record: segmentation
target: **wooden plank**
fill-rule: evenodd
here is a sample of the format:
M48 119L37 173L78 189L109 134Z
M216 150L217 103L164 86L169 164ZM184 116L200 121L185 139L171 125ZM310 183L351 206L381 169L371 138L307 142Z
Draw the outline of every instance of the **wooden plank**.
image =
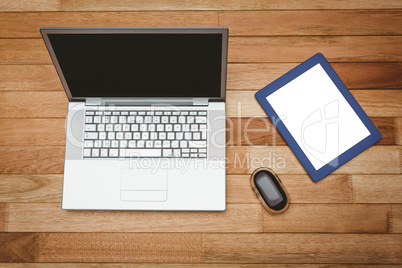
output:
M234 117L236 118L228 117L226 125L227 130L226 135L226 140L228 145L242 146L265 145L286 145L286 143L268 118L253 117L245 118ZM376 117L371 119L382 135L382 139L376 144L381 145L396 145L396 125L395 118Z
M210 264L212 263L204 264L182 264L182 263L178 266L182 267L197 268L206 268L204 267L212 268L328 268L328 264L258 264ZM104 267L111 268L176 268L179 264L157 263L89 263L79 263L79 268L102 268ZM73 268L77 267L77 263L1 263L2 267L7 268L68 268L72 267ZM330 267L333 268L346 268L344 267L353 268L392 268L396 265L374 265L342 264L331 264Z
M61 173L63 172L64 158L64 146L0 146L0 173L23 174L44 174Z
M234 63L293 62L303 62L317 52L322 52L330 62L402 62L402 54L400 53L400 45L402 42L402 36L315 36L317 37L305 36L275 37L231 37L229 40L229 47L228 62ZM43 42L41 39L0 39L0 64L51 64L51 60Z
M6 226L6 220L8 216L7 213L7 207L5 203L0 203L0 232L5 232L7 227ZM0 182L1 184L1 180Z
M93 11L112 10L116 11L137 10L263 10L302 9L379 9L402 8L402 4L397 1L386 0L380 3L372 0L362 1L349 1L343 0L330 3L324 0L312 1L302 1L300 0L288 2L277 0L266 1L262 0L227 0L219 1L209 0L199 1L169 0L160 1L152 0L142 0L133 2L124 0L106 1L108 0L91 0L87 1L71 0L62 0L62 10L75 11Z
M36 257L38 254L38 243L39 235L32 233L7 233L3 232L5 233L0 233L0 244L2 245L0 248L0 262L32 262L36 261Z
M386 205L362 204L291 204L286 213L275 215L267 213L263 213L264 232L310 232L317 233L321 232L330 233L387 233L388 221L387 215L390 213L390 207Z
M0 91L3 90L13 91L18 90L36 90L40 91L47 90L52 91L59 90L63 90L63 88L53 65L0 65L0 73L2 74L0 77Z
M352 187L348 175L331 175L318 183L313 182L308 175L293 175L281 174L280 177L290 196L292 204L309 203L351 203L353 199L352 192ZM226 183L227 187L227 203L260 203L250 185L250 175L227 175L227 179Z
M396 125L397 125L396 129L396 133L397 139L396 137L397 143L397 144L402 145L402 117L400 117L396 119Z
M35 12L23 13L19 12L13 13L3 13L0 22L0 38L40 38L39 28L45 25L52 25L52 27L143 27L170 26L168 27L191 26L218 26L218 14L215 12L206 12L202 11L196 12L191 11L179 12L176 11L172 12L45 12ZM388 18L393 17L389 14Z
M355 89L402 88L402 76L401 78L402 67L402 63L331 63L331 65L347 87L349 89ZM236 64L228 64L227 85L227 90L258 90L264 87L278 78L298 65L298 63L248 63Z
M8 203L7 232L158 232L156 233L166 232L262 232L262 207L258 204L228 204L226 211L222 212L183 212L153 211L70 211L62 210L59 203Z
M391 206L392 208L391 228L391 232L394 233L402 233L402 206L401 204L395 205L395 204Z
M8 11L6 12L13 11L53 11L60 10L61 6L61 0L41 0L41 1L23 0L15 1L11 0L2 0L0 3L0 11Z
M231 37L229 40L229 48L228 61L240 63L243 62L247 63L278 62L301 62L306 60L316 53L321 52L331 62L402 62L402 56L399 49L402 42L402 36L339 36L335 37L325 36L326 37L318 36L304 36L294 37Z
M13 174L0 174L0 202L21 203L30 203L41 202L60 203L62 195L62 182L63 178L62 174L21 175ZM352 203L353 199L352 192L352 187L348 175L331 175L319 183L314 183L308 175L291 175L281 174L280 178L284 183L291 197L293 203ZM227 203L230 204L258 204L259 202L250 186L250 175L228 175L226 179L227 193Z
M227 146L227 174L250 174L257 168L263 166L269 166L275 170L278 174L307 174L295 156L287 146L256 146L252 147L242 146ZM64 146L0 146L0 173L15 174L59 174L63 172L64 154ZM401 150L399 146L374 146L365 151L334 172L334 174L400 174L400 155Z
M402 175L367 175L363 176L359 175L352 175L353 195L353 201L356 203L402 203Z
M330 263L364 263L371 264L378 263L382 264L391 263L397 264L402 262L402 258L400 252L401 239L400 234L316 234L204 234L203 237L205 253L205 262L216 263Z
M4 245L0 249L0 261L6 262L139 262L198 263L202 262L209 263L334 263L397 264L402 262L400 251L401 236L397 234L255 234L227 234L163 233L159 234L149 233L0 233L0 242Z
M46 119L0 119L0 145L65 145L65 119L58 119L48 118Z
M351 92L368 116L383 117L402 117L402 90L351 90ZM265 113L254 97L255 91L227 91L226 112L227 116L232 117L266 117Z
M29 174L20 175L0 174L0 202L27 202L31 203L36 202L61 202L62 194L62 184L63 176L62 174L38 175L27 175Z
M163 262L178 263L182 262L187 263L198 262L203 262L202 235L189 233L183 234L169 233L171 234L156 234L138 233L134 234L122 233L0 233L0 243L4 245L0 250L0 261L5 262Z
M302 11L299 10L295 11L243 11L239 12L235 11L219 12L219 24L228 27L232 36L241 35L259 35L276 35L274 36L289 35L397 35L401 33L402 29L398 26L402 24L402 13L398 10L355 11L357 10L349 11L342 10L332 11Z
M247 147L247 151L241 153L244 155L236 155L236 152L232 152L232 157L229 158L232 163L233 168L229 170L229 173L240 173L247 169L247 173L250 174L257 168L263 166L268 166L274 169L279 174L305 174L306 172L290 149L290 148L282 146L256 146L252 147ZM401 148L398 146L373 146L363 152L335 171L334 174L399 174L401 171L400 162Z
M0 118L44 118L65 118L67 113L67 107L68 101L64 92L58 91L4 91L0 92ZM351 92L369 117L402 117L402 90L352 90ZM265 113L255 100L254 91L227 91L226 114L229 117L266 117Z
M43 91L31 92L26 91L22 92L10 92L0 92L0 118L38 118L42 117L51 118L65 118L67 114L67 109L68 101L65 92L59 91L41 92Z
M40 38L38 29L44 25L51 25L57 27L80 27L147 26L224 26L229 27L231 36L242 35L269 35L280 36L299 35L397 35L402 33L400 26L402 22L401 10L352 11L299 11L237 11L225 12L199 11L177 11L125 12L33 12L25 13L19 12L3 14L3 18L0 22L0 38Z
M402 78L400 74L402 71L402 63L332 63L331 65L349 89L369 89L402 88ZM38 90L42 91L47 90L63 90L62 86L53 65L0 65L0 73L3 73L0 77L0 90L14 90ZM297 66L297 63L260 63L252 64L228 64L227 90L259 90L293 68Z
M58 145L63 146L65 143L65 119L57 118L49 118L45 119L39 118L30 118L26 119L20 118L16 119L0 119L0 145L11 145L15 146L32 145ZM265 118L227 118L226 128L227 126L226 137L227 145L243 146L264 145L286 145L284 140L274 127L269 119ZM396 145L395 136L396 134L394 118L371 118L374 123L382 135L382 139L377 145Z

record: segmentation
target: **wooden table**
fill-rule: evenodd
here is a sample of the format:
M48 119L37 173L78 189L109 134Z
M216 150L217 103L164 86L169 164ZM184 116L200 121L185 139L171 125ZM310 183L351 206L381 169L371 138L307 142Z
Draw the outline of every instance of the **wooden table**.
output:
M341 1L223 0L188 1L182 0L147 1L103 0L54 0L32 1L2 0L0 6L0 255L0 267L17 267L5 262L24 263L48 263L46 267L65 267L68 263L194 263L203 266L229 264L238 267L248 264L288 264L292 267L312 267L321 267L325 264L402 264L402 187L401 164L402 122L402 2L390 0ZM230 161L227 170L227 210L222 212L63 211L60 207L63 169L67 99L39 33L39 28L44 26L226 26L230 28L227 91L228 138L227 154ZM322 52L383 135L382 140L319 183L313 183L286 144L269 121L253 97L255 92L317 52ZM292 204L284 215L270 215L262 207L249 187L249 175L252 171L251 160L270 156L267 165L274 166L290 193ZM236 159L247 159L236 164Z

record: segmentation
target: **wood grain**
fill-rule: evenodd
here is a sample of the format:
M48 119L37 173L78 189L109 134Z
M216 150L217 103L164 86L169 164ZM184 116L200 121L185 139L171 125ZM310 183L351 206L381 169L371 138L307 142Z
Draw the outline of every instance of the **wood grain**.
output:
M125 0L117 0L113 1L101 0L89 0L83 2L78 0L62 0L62 9L76 11L89 10L93 11L108 10L124 11L125 10L262 10L271 9L275 10L290 9L373 9L402 8L402 5L397 1L392 1L388 0L380 3L372 0L362 1L349 1L343 0L330 3L324 0L312 1L303 1L299 0L290 2L285 2L278 0L267 1L261 0L224 0L219 2L211 0L198 1L170 0L159 1L153 0L149 1L143 0L133 2Z
M60 10L61 6L61 0L21 0L17 1L9 0L2 0L0 3L0 11L53 11Z
M39 175L19 174L0 174L0 202L23 203L48 202L49 203L60 203L62 195L62 182L63 178L62 174L43 174ZM349 176L345 175L331 175L319 183L314 183L308 175L288 175L284 174L280 176L292 198L292 203L353 203L352 187ZM250 186L250 175L228 175L226 179L227 194L226 198L228 204L258 204L259 202ZM363 182L370 183L369 178Z
M26 202L30 203L35 202L61 202L62 194L62 186L63 174L46 174L40 175L36 174L30 175L25 174L21 175L0 174L0 202Z
M298 36L282 37L233 37L229 38L229 46L228 59L229 63L253 63L276 62L302 62L316 53L321 52L331 62L402 62L402 55L399 53L402 40L402 36ZM43 42L41 39L0 39L0 64L51 64L51 60Z
M167 12L76 12L47 12L23 13L19 12L15 13L3 13L3 20L0 20L0 38L41 38L39 28L51 25L53 27L146 27L167 26L172 27L187 26L218 26L218 14L215 12L194 12L190 11L182 12L172 12ZM392 17L390 14L388 18Z
M353 199L352 192L352 187L349 180L349 177L345 175L333 175L329 176L324 180L319 183L315 183L306 175L292 175L282 174L280 177L291 197L292 204L301 203L351 203ZM261 202L257 199L255 194L250 185L250 175L227 175L226 181L227 191L227 203L257 203Z
M39 118L43 117L50 118L65 118L67 113L67 107L68 101L64 92L58 91L0 91L0 118L5 118L9 117L16 118ZM373 117L402 117L402 90L351 90L351 92L368 116ZM227 91L226 112L227 117L266 117L265 113L255 99L254 95L255 91Z
M289 148L285 146L256 146L252 147L242 146L227 146L227 174L251 174L252 171L261 166L269 166L274 169L279 174L306 174L304 169ZM59 174L63 172L64 156L64 146L0 146L0 173L15 174L50 174L54 173ZM401 150L399 146L374 146L365 151L334 172L336 174L396 174L400 173L400 152Z
M0 232L5 232L6 230L6 220L8 216L7 215L7 207L5 203L0 203Z
M352 175L353 193L353 201L357 203L402 203L402 175L368 175L364 176L358 175Z
M229 49L228 62L249 63L256 62L260 63L265 62L302 62L306 60L316 53L320 52L324 54L328 61L333 62L398 62L402 61L402 56L399 52L400 45L402 41L402 36L340 36L334 37L324 36L294 37L231 37L229 40Z
M346 259L348 263L364 263L368 264L379 263L383 264L388 263L398 264L402 262L400 251L401 236L397 234L311 234L203 234L205 254L205 262L218 263L344 263Z
M401 204L395 205L395 204L391 206L392 208L392 215L391 222L392 220L391 227L391 231L394 233L402 233L402 206Z
M199 234L187 233L183 234L167 233L156 234L152 233L0 233L0 241L6 245L0 248L0 261L7 262L13 261L18 262L169 262L242 263L260 263L264 262L275 263L343 263L346 259L351 263L367 263L371 264L382 263L396 264L402 261L400 254L400 234L394 234L251 234Z
M59 90L63 90L63 88L55 69L53 65L0 65L0 73L2 74L0 77L0 91L5 90L10 91L25 90L52 91Z
M226 211L222 212L201 212L137 211L67 211L61 209L60 203L8 203L7 226L7 231L10 232L155 232L159 233L164 232L190 232L194 233L199 232L262 232L262 219L263 215L262 207L258 204L244 204L228 205Z
M63 172L64 158L64 146L0 146L0 173L23 174L44 174L61 173Z
M349 89L371 89L402 88L402 79L401 75L402 69L402 63L332 63L331 65ZM32 90L47 91L63 90L62 86L53 65L0 65L0 71L2 74L0 77L0 91L5 90L11 91L19 90L34 91ZM227 90L259 90L292 69L298 65L297 63L266 63L248 64L228 64Z
M388 215L390 212L390 206L386 205L351 204L291 204L286 213L275 215L267 213L263 213L264 232L307 232L344 233L387 233L388 225Z
M352 94L368 116L385 117L402 117L402 90L351 90ZM254 97L255 91L229 91L227 93L226 112L229 117L266 117L265 113Z
M5 13L0 24L0 38L40 38L38 29L44 25L51 25L55 27L96 27L133 26L137 27L164 26L222 26L229 27L231 36L244 35L248 36L253 35L261 36L304 35L397 35L402 33L400 26L402 22L402 12L397 10L353 11L299 11L238 11L224 12L200 11L178 11L126 12L55 12Z
M402 145L402 118L396 118L396 126L397 126L396 128L397 144Z
M295 156L288 147L280 146L254 146L252 147L246 147L247 149L243 157L240 155L230 158L233 162L233 168L228 172L235 173L239 171L239 173L246 169L248 174L251 174L253 170L261 166L268 166L274 169L279 174L305 174L305 171ZM397 146L375 146L368 149L357 156L338 169L334 171L334 174L397 174L401 173L400 160L401 147Z
M400 74L402 73L402 63L331 63L331 65L347 87L349 89L367 89L402 88L402 78ZM236 64L228 64L227 85L227 90L259 90L286 73L298 65L298 63L242 63Z
M0 119L0 145L48 145L59 145L61 146L65 144L65 119L59 119L47 118L45 119Z
M137 268L175 268L179 266L181 267L198 268L206 268L204 267L213 268L329 268L327 267L336 268L342 268L346 267L351 268L391 268L396 266L394 265L375 265L341 264L331 264L329 267L328 264L215 264L211 263L205 264L187 264L179 263L181 264L157 263L79 263L79 267L77 263L2 263L2 267L7 268L65 268L75 267L86 268L101 268L105 267L110 268L128 268L132 267Z
M402 19L401 12L396 10L386 11L359 11L355 10L351 11L340 10L334 11L284 11L280 12L274 11L246 11L238 12L234 11L222 12L219 13L219 25L229 27L231 36L242 35L256 35L260 36L265 35L276 35L274 36L289 35L399 35L402 31L402 29L397 26L402 24Z

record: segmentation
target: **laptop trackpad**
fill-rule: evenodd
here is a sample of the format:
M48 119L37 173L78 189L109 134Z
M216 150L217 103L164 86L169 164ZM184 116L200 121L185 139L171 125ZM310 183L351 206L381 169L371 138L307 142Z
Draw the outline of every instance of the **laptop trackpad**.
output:
M167 200L167 189L168 177L167 170L143 169L123 169L121 177L121 200L124 201L151 202L157 201L162 202Z

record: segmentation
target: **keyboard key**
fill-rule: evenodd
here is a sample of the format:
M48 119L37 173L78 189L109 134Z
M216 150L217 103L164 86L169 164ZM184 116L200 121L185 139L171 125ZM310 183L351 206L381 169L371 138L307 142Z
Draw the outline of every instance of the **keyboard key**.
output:
M154 115L154 112L153 111L150 111L146 112L146 115Z
M94 111L86 111L86 115L94 115Z
M130 123L130 124L135 122L135 117L134 116L130 116L127 118L127 122Z
M155 131L156 129L156 125L154 124L149 124L148 127L148 131Z
M190 149L190 152L193 153L197 153L198 151L198 149Z
M120 112L119 111L115 111L111 114L116 115L120 115Z
M179 149L174 149L173 152L173 156L176 157L180 157L181 155L181 150Z
M160 123L160 117L158 116L154 116L152 120L153 123L158 124Z
M135 140L139 140L141 137L141 133L139 132L134 132L133 135L133 139Z
M199 151L201 153L206 153L206 149L204 149L200 148Z
M162 124L158 124L157 127L157 131L164 131L164 125Z
M113 132L108 132L108 139L110 140L114 140L115 138L115 133Z
M180 115L180 112L172 112L172 115Z
M103 124L98 124L97 129L98 133L99 132L105 131L105 125Z
M144 121L144 122L148 124L152 122L152 117L150 116L145 116Z
M110 116L103 116L102 119L102 123L106 123L104 124L110 123Z
M101 140L105 140L107 135L106 132L100 132L99 135L99 139Z
M182 126L182 130L183 132L190 131L190 125L188 124L183 124Z
M172 141L171 144L172 148L179 148L179 141Z
M112 124L118 123L118 117L116 116L111 116L110 119L110 123L114 123Z
M182 157L187 158L189 157L189 154L187 153L183 154L182 153Z
M151 140L155 140L158 139L158 133L156 132L151 132L150 134L150 138Z
M189 141L189 147L192 148L205 148L206 146L206 141L195 141L191 140L193 141Z
M195 111L190 111L190 115L197 115L197 112Z
M136 116L136 123L140 124L143 123L143 116Z
M107 124L106 127L106 131L113 131L113 127L114 129L113 124Z
M159 139L161 140L165 140L166 138L166 133L164 132L159 132Z
M92 148L94 146L94 142L91 140L87 141L85 141L84 144L84 148Z
M164 140L163 143L163 148L170 148L171 144L169 140Z
M137 142L137 148L144 148L145 146L145 141L141 140L140 140L138 141Z
M198 125L196 124L191 124L191 131L193 132L198 131Z
M118 157L119 155L119 149L109 149L109 157Z
M182 153L189 153L190 151L190 149L182 149Z
M184 135L184 139L187 140L191 140L192 138L192 133L188 132L187 131Z
M145 144L145 147L148 148L153 148L153 141L151 140L147 140Z
M122 132L117 132L116 135L116 139L121 140L124 138L124 133Z
M99 149L92 149L92 157L99 157Z
M101 157L108 157L108 149L101 149Z
M189 124L193 124L194 122L194 116L188 116L187 119L187 123Z
M130 131L130 125L128 124L123 124L123 131Z
M163 149L163 157L172 157L172 149Z
M86 124L85 127L85 131L96 131L96 125L94 124Z
M154 141L154 147L157 148L161 148L162 146L162 141L158 140Z
M129 143L125 140L121 140L120 143L120 148L127 148L128 144Z
M139 110L138 115L146 115L146 112L144 111L140 111Z
M195 122L199 124L204 123L208 122L207 121L207 118L202 116L198 116L196 117L195 118Z
M123 111L122 110L121 115L128 115L129 114L128 111Z
M181 131L181 125L179 124L175 124L174 127L174 131L176 132Z
M171 115L173 113L169 111L165 111L164 114L165 115Z
M115 140L112 140L111 143L111 147L114 148L118 148L119 146L119 141Z
M132 111L128 113L131 115L137 115L137 112L136 111Z
M159 111L157 111L156 110L155 115L163 115L163 112Z
M96 132L85 132L84 136L86 140L87 139L90 140L94 140L98 139L98 133Z
M136 141L131 140L130 142L129 140L128 147L131 148L135 148L136 146Z
M175 138L175 133L173 132L168 132L167 135L167 139L170 140L174 140Z
M124 139L129 140L133 139L132 138L132 133L130 132L125 132L124 137Z
M96 140L94 143L94 147L97 148L101 148L102 146L102 141L100 140Z
M180 148L187 148L188 146L188 142L186 141L180 141Z
M207 115L207 112L205 111L199 111L198 114L201 115Z
M148 125L146 124L140 124L140 131L142 132L147 131L147 129Z
M126 116L119 116L119 123L122 124L128 122L125 120L127 120Z
M177 116L171 116L170 119L170 123L173 124L177 123Z
M186 123L186 117L184 116L179 116L178 121L181 125L182 124Z
M198 154L198 157L202 158L206 158L207 157L206 154Z
M196 140L200 140L201 138L200 132L196 132L194 133L193 134L193 139Z
M149 132L143 132L141 138L143 140L148 140L149 138Z
M105 110L104 115L108 116L112 115L112 112L108 111L106 111Z
M183 133L181 132L177 132L176 135L176 140L182 140L183 138Z
M169 123L169 117L167 116L162 116L161 121L161 122L167 124L165 123Z
M181 115L188 115L190 113L187 111L183 111L182 110Z
M93 121L93 117L91 116L86 116L85 121L87 123L92 123Z
M102 143L103 146L101 147L108 148L111 146L110 140L103 140L103 145Z
M132 125L131 126L131 131L134 132L139 131L139 125L138 124L134 124Z
M114 131L121 131L122 129L122 125L120 124L115 124L114 127Z
M123 157L161 157L161 149L120 149L120 156Z
M171 124L166 124L165 126L165 130L166 132L171 131L173 131L173 125Z
M83 156L86 157L90 157L91 155L91 149L84 149L84 151Z
M196 153L192 153L191 155L190 153L190 157L193 157L191 158L196 157L197 157L197 154Z
M94 116L93 118L93 122L96 123L101 123L101 117L99 116Z

